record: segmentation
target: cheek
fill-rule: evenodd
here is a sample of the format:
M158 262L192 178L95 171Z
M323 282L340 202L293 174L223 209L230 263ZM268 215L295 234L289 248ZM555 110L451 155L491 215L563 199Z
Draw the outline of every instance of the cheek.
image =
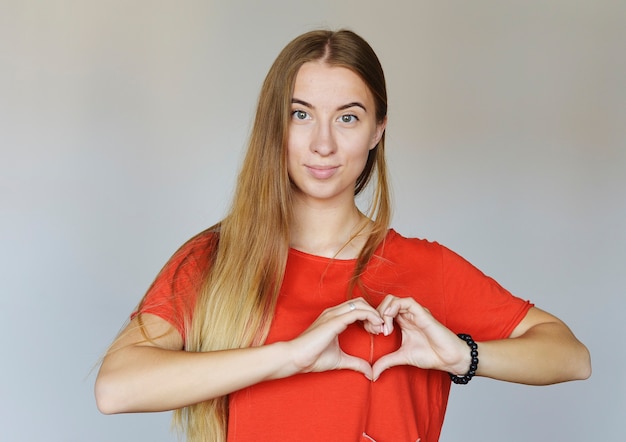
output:
M292 178L292 172L296 169L298 161L298 155L296 147L292 144L290 140L288 140L285 150L286 160L285 158L287 171L290 179Z
M303 138L301 134L296 131L290 130L287 136L286 141L286 149L287 159L297 156L299 152L301 152L303 148Z
M373 138L370 134L366 134L356 139L351 141L349 149L353 158L358 159L362 159L366 160L372 148Z
M286 158L287 164L289 164L295 153L295 149L292 137L288 136L286 140L285 151Z

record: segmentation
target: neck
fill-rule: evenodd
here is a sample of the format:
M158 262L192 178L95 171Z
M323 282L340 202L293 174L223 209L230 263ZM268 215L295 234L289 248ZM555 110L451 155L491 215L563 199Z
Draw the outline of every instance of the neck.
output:
M296 249L310 254L332 258L343 259L355 259L359 254L367 239L369 221L358 209L354 203L331 207L323 205L318 206L296 199L293 209L293 220L290 232L290 246Z

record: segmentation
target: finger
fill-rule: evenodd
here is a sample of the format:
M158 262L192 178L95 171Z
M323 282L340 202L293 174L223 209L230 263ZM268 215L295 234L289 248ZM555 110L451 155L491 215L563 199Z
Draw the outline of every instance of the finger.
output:
M378 306L377 309L381 315L394 299L398 298L392 294L387 294L383 300Z
M379 312L375 308L370 305L365 299L361 298L355 298L347 301L338 305L337 308L340 313L348 313L357 309L366 310L373 312Z
M348 303L349 311L353 311L354 310L357 308L355 302L351 301Z
M373 379L372 368L368 362L363 359L354 356L348 355L344 353L338 369L349 369L363 374L367 379L371 380Z
M394 314L390 307L394 302L398 298L393 295L389 294L385 298L378 307L377 310L381 316L383 321L383 327L382 331L385 336L389 335L393 332L394 328L394 319L397 314L397 312Z
M369 333L374 335L378 335L384 331L383 328L384 323L381 318L378 322L372 323L371 321L367 321L363 322L363 326L365 330Z
M343 303L325 310L318 318L314 324L308 330L313 330L320 327L325 328L331 327L333 333L337 335L345 330L347 326L358 321L363 322L364 326L368 332L375 334L382 332L382 328L383 320L378 311L361 298L357 298Z
M432 316L429 311L418 303L411 297L402 298L394 297L390 299L386 306L380 306L379 311L386 322L388 318L396 318L399 316L405 317L407 313L411 315L411 322L424 325L432 321Z
M359 309L365 310L374 313L376 319L374 321L370 318L363 321L363 325L366 331L372 334L380 334L383 330L383 326L382 328L383 321L377 309L373 308L367 301L360 297L361 298L356 298L345 303L341 304L341 310L345 312L343 314L349 313ZM346 311L344 306L347 306L347 311Z
M362 298L356 298L346 302L338 306L342 314L349 314L357 310L361 310L372 313L374 316L368 316L367 319L360 319L364 322L364 326L368 332L375 334L379 334L382 330L383 319L381 317L377 309L373 308L369 303Z
M360 321L367 325L368 330L380 330L383 323L382 319L376 310L370 309L361 309L357 308L327 319L328 323L335 324L333 328L336 335L344 331L349 325Z
M387 354L376 361L372 368L372 377L373 381L376 381L384 371L392 367L402 365L407 365L408 362L404 356L399 351L395 351L395 352Z

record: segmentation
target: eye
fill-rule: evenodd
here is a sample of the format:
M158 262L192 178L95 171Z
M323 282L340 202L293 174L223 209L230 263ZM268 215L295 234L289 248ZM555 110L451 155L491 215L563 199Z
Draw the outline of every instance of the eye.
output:
M299 120L305 120L309 118L309 116L307 112L300 110L296 110L292 112L292 116L296 119Z
M354 115L348 114L344 115L343 115L339 118L342 123L353 123L357 121L358 121L358 117Z

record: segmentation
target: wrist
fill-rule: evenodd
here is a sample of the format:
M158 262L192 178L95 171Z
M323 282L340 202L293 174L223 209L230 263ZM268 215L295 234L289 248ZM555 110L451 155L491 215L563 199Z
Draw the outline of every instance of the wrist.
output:
M458 334L457 336L467 344L469 351L465 350L467 355L464 359L467 368L463 372L462 370L458 373L449 373L452 382L459 384L467 384L474 376L478 368L479 359L478 358L478 346L469 334Z
M294 360L292 348L289 341L278 341L273 343L265 345L269 353L269 356L272 362L268 365L272 366L272 370L267 379L265 380L274 380L289 377L298 373L301 371Z

